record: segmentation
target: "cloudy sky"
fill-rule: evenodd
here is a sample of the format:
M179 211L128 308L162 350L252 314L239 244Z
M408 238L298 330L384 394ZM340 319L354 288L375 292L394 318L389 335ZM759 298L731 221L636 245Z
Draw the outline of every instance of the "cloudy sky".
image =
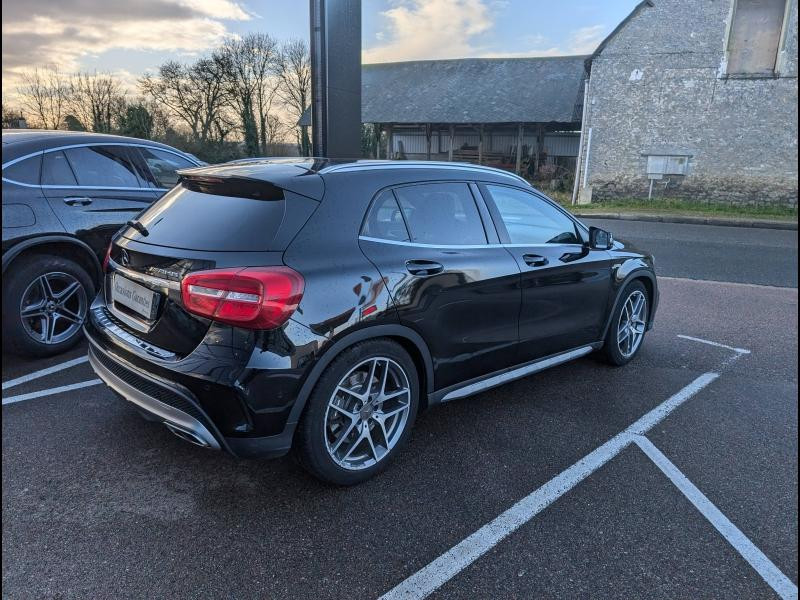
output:
M168 59L189 60L208 51L228 37L254 31L267 32L278 38L308 37L308 0L2 0L2 65L3 93L13 95L21 71L35 66L56 65L66 72L80 70L114 72L133 85L137 77ZM636 4L637 0L481 0L363 0L362 46L364 62L463 57L532 56L589 53Z

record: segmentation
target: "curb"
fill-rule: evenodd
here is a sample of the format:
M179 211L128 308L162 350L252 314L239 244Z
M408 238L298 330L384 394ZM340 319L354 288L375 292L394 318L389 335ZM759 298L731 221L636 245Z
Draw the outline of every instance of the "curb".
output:
M574 216L582 218L608 219L640 221L707 225L762 228L781 230L798 230L798 222L761 219L744 219L713 217L698 217L666 214L662 215L639 213L616 213L574 212Z

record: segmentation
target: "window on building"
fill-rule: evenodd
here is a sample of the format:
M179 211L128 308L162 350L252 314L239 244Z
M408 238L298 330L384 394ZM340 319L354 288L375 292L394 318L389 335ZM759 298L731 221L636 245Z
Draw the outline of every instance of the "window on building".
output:
M774 75L785 18L787 0L734 0L733 18L730 28L727 51L727 74L732 75Z
M479 213L473 197L466 183L437 183L433 184L423 184L397 188L395 193L413 242L437 245L463 245L486 244L487 240Z

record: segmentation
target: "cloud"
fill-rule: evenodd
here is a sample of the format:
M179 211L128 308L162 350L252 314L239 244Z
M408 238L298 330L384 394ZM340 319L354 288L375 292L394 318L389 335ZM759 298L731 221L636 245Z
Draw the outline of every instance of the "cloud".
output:
M594 51L606 32L605 25L594 25L572 30L561 44L554 44L545 34L533 33L517 40L505 42L518 46L519 50L498 50L481 43L481 35L490 32L494 27L493 15L508 7L508 2L501 0L395 0L392 7L381 14L386 26L375 34L376 43L362 51L362 59L365 63L431 59L462 58L466 57L499 58L554 56L588 54Z
M605 36L607 28L603 25L594 25L575 30L571 34L568 41L568 47L571 54L590 54L594 51Z
M474 55L475 49L473 42L475 37L489 30L493 24L489 8L483 0L399 0L395 6L380 14L388 25L377 39L385 42L363 50L363 61L367 63L436 58L453 58Z
M79 70L83 57L94 56L113 49L158 51L200 52L220 43L230 34L223 20L248 20L253 16L235 0L142 0L120 2L105 0L3 0L2 55L3 93L12 95L20 80L20 74L33 67L54 66L68 72Z

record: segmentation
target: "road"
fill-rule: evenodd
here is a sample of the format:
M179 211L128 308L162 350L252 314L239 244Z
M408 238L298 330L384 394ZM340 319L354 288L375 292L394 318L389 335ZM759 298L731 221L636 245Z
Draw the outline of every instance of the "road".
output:
M582 219L587 225L594 225L610 231L618 238L629 242L638 247L647 249L655 255L658 274L665 276L777 286L798 287L798 231L633 221L617 220Z
M242 461L185 444L161 427L145 421L100 385L3 405L3 597L72 598L206 597L211 598L374 598L393 590L421 593L421 580L432 598L678 598L776 598L776 589L797 593L797 288L780 266L767 264L730 284L730 270L709 257L702 244L719 245L724 253L739 254L745 236L752 261L766 261L773 249L752 256L756 238L783 232L701 226L606 222L604 227L647 248L638 235L664 245L656 250L662 297L657 322L635 362L614 370L589 357L430 411L419 418L409 445L384 474L354 489L323 487L288 460ZM713 511L699 509L641 448L649 441L742 536L727 539L714 527ZM84 363L4 390L4 398L94 379ZM3 360L3 382L80 355L81 349L50 361ZM683 265L673 244L699 249L689 265ZM796 258L796 237L777 247ZM476 552L464 552L465 539Z

